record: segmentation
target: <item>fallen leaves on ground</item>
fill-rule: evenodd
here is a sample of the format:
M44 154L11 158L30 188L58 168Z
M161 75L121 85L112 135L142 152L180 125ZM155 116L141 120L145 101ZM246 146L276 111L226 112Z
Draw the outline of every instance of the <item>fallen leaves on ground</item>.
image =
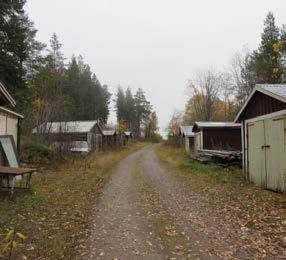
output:
M18 250L18 256L24 256L30 259L74 259L78 256L87 254L86 249L86 241L88 240L93 223L90 219L94 216L90 213L93 210L96 199L101 192L105 184L111 175L110 169L123 158L142 147L144 145L139 143L124 149L98 154L92 154L86 157L64 163L55 170L41 172L33 177L32 192L16 190L13 200L9 200L7 192L0 192L0 233L5 233L8 229L14 228L27 235L27 240L23 247Z
M190 202L193 207L190 213L189 218L192 224L198 231L203 232L213 245L213 252L220 257L228 258L232 258L236 257L241 258L250 257L254 259L269 258L286 258L286 199L285 195L276 193L271 191L264 190L249 183L243 179L240 170L235 168L224 168L214 165L203 165L188 158L182 149L175 148L165 145L161 145L157 150L158 156L168 167L172 167L173 173L175 177L180 179L184 185L186 190L189 190L192 195ZM228 242L227 250L221 246Z

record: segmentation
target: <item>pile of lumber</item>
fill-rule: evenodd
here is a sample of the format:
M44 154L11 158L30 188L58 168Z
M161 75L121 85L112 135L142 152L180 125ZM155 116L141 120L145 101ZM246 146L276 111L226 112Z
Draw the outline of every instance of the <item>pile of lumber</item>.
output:
M239 151L234 151L214 150L198 150L198 151L196 155L192 157L192 159L205 163L213 162L224 165L241 165L242 157L242 153Z

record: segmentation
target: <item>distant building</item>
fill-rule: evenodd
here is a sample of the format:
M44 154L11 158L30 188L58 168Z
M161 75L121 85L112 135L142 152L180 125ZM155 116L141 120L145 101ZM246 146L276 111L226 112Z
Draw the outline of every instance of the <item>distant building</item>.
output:
M32 131L33 135L38 135L43 136L45 140L57 148L62 149L69 150L75 152L79 152L102 151L102 143L103 133L97 121L69 121L67 122L48 122L36 127Z
M129 143L133 141L133 133L130 131L127 131L123 132L123 145L127 145Z
M179 133L180 142L183 146L184 145L186 152L190 152L194 147L194 138L195 134L192 132L193 128L193 126L191 125L187 126L180 126Z
M103 130L103 150L111 149L112 148L116 148L120 146L120 136L119 132L118 132L114 129L110 129L108 130Z

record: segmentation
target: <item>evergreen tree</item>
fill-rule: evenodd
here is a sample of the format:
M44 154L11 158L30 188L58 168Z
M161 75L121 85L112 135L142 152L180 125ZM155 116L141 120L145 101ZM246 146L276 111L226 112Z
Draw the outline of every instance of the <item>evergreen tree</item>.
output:
M66 81L65 94L69 96L72 100L71 105L71 116L73 120L92 120L99 119L106 123L108 118L109 112L109 105L111 96L106 85L102 86L99 81L96 77L91 71L89 66L84 63L83 59L80 55L77 59L73 57L67 69L66 76Z
M133 131L134 129L135 117L136 113L135 108L135 103L132 92L130 88L127 88L126 92L125 93L126 104L125 114L126 112L126 117L125 119L128 130L129 130Z
M146 99L144 91L140 88L139 88L136 93L134 97L135 107L135 113L136 111L135 120L135 134L137 137L140 136L141 125L142 127L147 121L151 112L152 108L152 107L149 101Z
M279 40L280 32L279 34L279 29L275 24L275 19L273 13L269 12L265 20L264 24L264 28L263 32L261 36L261 42L258 50L253 52L251 61L249 65L249 69L255 74L256 83L279 83L281 80L280 57L279 53L274 50L274 46Z
M33 26L33 24L28 18L24 10L25 0L2 0L0 3L0 79L10 90L14 95L19 90L26 88L26 70L25 63L36 50L40 50L43 46L35 40L36 31ZM20 99L22 95L18 95Z
M58 37L54 32L50 40L50 49L49 51L52 63L51 66L52 64L53 69L58 70L62 70L64 67L64 59L63 54L61 51L62 44L59 41Z
M126 123L126 100L124 91L122 87L120 86L118 86L117 90L115 103L115 107L117 118L118 123L120 122L124 122L125 125Z
M97 79L95 86L95 118L100 120L105 124L106 124L108 119L109 113L109 108L111 95L108 89L108 86L106 85L101 86L98 80Z

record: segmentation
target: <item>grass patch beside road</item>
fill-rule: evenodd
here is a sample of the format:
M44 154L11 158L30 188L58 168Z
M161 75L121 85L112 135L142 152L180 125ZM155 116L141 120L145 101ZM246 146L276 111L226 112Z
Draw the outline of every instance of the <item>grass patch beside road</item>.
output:
M27 236L23 247L17 249L14 259L22 259L23 256L29 259L74 259L78 256L86 254L86 248L85 243L90 233L92 223L91 218L97 197L101 194L103 188L111 175L111 170L118 162L131 153L143 147L145 144L137 143L129 147L121 150L107 152L100 154L92 154L87 157L73 161L67 162L59 166L56 170L40 173L34 176L32 182L32 188L31 192L16 190L13 199L9 201L8 192L0 192L0 233L2 234L13 228L17 231ZM0 243L4 243L1 236Z
M192 182L199 181L197 182L203 181L204 184L208 183L207 187L215 184L224 183L230 185L247 185L242 176L240 168L234 167L224 167L214 164L203 164L197 161L192 160L186 153L183 148L179 148L175 147L165 144L160 144L156 150L159 158L162 162L166 163L170 166L175 170L177 175L188 178Z
M171 169L170 173L180 180L192 192L199 194L198 198L203 206L206 216L211 216L217 220L221 225L226 226L228 230L236 230L237 234L241 234L240 237L245 237L249 242L249 248L240 248L240 250L253 250L259 259L267 257L286 257L286 238L285 234L286 226L286 200L285 195L261 189L243 179L240 168L225 168L212 164L204 164L191 160L182 148L177 148L164 144L160 144L156 151L159 158L167 167Z

